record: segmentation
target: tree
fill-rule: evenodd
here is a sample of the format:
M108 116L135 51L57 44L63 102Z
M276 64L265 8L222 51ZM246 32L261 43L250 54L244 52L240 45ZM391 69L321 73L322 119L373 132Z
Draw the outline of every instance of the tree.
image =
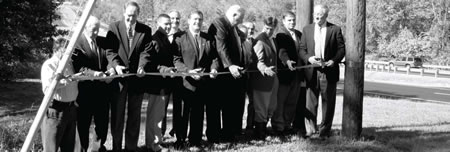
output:
M17 0L13 1L9 0L0 1L0 17L1 15L0 24L0 72L0 79L6 79L18 76L23 76L29 69L27 69L27 64L34 61L41 61L47 54L51 53L52 43L52 37L59 34L52 22L60 17L55 12L56 7L58 6L58 2L46 0Z

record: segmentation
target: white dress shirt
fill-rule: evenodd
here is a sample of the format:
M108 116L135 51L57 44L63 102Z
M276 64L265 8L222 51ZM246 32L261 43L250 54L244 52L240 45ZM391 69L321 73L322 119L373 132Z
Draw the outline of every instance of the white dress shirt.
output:
M324 56L326 36L327 29L325 25L327 24L325 23L321 26L320 26L317 24L315 24L314 38L315 46L315 56L317 57L321 57L319 58L324 59Z
M63 79L57 84L53 97L53 99L63 102L68 102L75 101L78 95L78 82L76 82L60 83L63 81L68 81ZM44 94L47 93L49 87L52 81L56 75L55 74L56 71L60 60L56 55L53 55L50 59L46 60L42 66L41 73L41 79L42 87ZM66 66L63 71L63 75L65 75L65 76L74 74L74 71L73 67L72 62L69 58L68 64L67 62Z

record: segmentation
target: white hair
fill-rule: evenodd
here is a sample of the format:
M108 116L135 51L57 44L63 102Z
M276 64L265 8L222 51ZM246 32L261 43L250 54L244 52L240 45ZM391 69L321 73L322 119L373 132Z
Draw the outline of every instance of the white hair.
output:
M227 11L226 10L226 15L227 17L231 17L238 13L242 14L245 13L245 8L244 10L241 6L237 5L232 5L232 7L231 5Z
M323 12L324 14L328 14L329 10L329 7L326 5L319 4L319 5L314 6L314 10L313 8L314 12L324 11Z
M96 26L94 25L99 25L100 23L99 19L98 18L94 16L90 16L87 21L85 25L86 29L88 27Z

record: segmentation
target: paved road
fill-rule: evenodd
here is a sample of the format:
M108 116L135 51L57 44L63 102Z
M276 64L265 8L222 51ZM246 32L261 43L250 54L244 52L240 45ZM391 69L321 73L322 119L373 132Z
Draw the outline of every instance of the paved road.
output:
M410 86L395 84L382 83L374 82L370 82L366 81L364 85L364 91L366 95L371 95L387 97L398 99L407 99L419 101L428 101L433 102L446 103L450 104L450 88L428 87L422 87ZM338 88L338 93L342 93L343 86L343 81L339 81Z

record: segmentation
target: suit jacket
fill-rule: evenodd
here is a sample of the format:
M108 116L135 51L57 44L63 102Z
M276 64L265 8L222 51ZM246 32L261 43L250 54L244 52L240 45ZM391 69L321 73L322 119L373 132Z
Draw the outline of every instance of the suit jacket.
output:
M240 31L236 27L231 25L231 24L226 17L220 17L213 20L208 30L208 33L215 38L217 51L220 59L221 64L223 68L227 68L231 65L235 65L243 67L245 63L244 55L243 51L241 47L241 41L239 37L235 32Z
M200 68L204 69L204 72L210 72L212 68L218 70L219 67L217 54L215 50L214 38L203 32L200 32L199 37L200 45L200 49L195 42L193 34L189 31L185 31L180 37L175 38L175 50L174 61L177 71L187 72L190 70ZM183 86L188 89L194 91L199 87L201 87L207 81L209 76L204 76L199 80L195 80L191 77L187 77L183 78Z
M307 85L315 87L317 86L317 75L316 71L319 70L326 74L326 77L329 82L337 82L339 79L339 63L343 58L345 54L345 44L341 29L340 27L333 24L327 22L326 25L327 30L326 35L324 55L324 61L333 60L335 65L331 67L327 67L321 68L323 67L309 68L305 69L305 77L307 81ZM314 34L315 28L313 23L304 27L303 31L303 35L301 39L300 50L300 55L305 63L310 64L308 60L310 57L315 55Z
M274 40L265 33L264 32L262 33L256 37L256 43L254 47L254 50L258 60L257 61L257 69L260 71L252 73L250 78L253 89L258 90L268 91L272 90L273 85L275 77L263 75L264 71L264 69L268 67L273 66L277 67L277 59L278 59L277 55L277 51Z
M139 22L136 22L135 31L131 47L130 49L129 44L125 22L122 20L110 24L108 34L107 32L107 37L110 46L106 49L107 53L108 60L111 64L112 67L116 67L118 65L124 66L128 68L128 72L132 73L136 73L139 67L144 67L150 62L150 51L155 48L156 43L151 43L152 39L151 28Z
M72 57L73 65L75 73L82 72L88 76L93 76L94 72L103 72L107 71L108 67L108 62L106 56L106 52L104 48L106 41L105 37L98 36L95 41L96 41L98 52L96 50L92 50L88 41L84 35L81 35L75 44L74 51ZM79 96L88 96L93 97L90 95L101 95L100 92L106 92L106 87L110 84L100 81L83 81L78 83L79 92Z
M289 60L295 61L297 66L301 66L304 65L303 60L301 60L299 54L300 46L300 42L302 35L302 33L297 30L293 30L296 36L296 40L293 39L290 33L286 27L282 26L279 30L275 37L275 40L277 44L279 50L278 51L278 55L279 59L278 66L279 69L289 69L286 63L288 59ZM300 79L303 79L303 70L297 71L284 70L280 70L277 74L279 79L280 84L287 84L285 85L291 84L298 75Z

